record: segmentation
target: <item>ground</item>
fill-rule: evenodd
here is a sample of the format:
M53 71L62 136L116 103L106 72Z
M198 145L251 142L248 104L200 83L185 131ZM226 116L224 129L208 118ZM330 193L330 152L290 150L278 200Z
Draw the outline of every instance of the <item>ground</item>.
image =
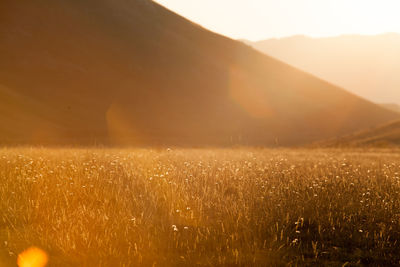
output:
M400 265L400 194L400 154L398 150L270 149L237 148L229 149L82 149L4 148L0 150L0 258L4 266L15 266L18 254L33 245L48 252L51 266L305 266Z

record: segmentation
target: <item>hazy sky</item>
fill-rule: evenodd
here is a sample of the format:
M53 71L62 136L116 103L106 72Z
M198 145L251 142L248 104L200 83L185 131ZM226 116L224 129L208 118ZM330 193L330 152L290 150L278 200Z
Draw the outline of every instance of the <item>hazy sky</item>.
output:
M312 36L333 36L343 34L376 34L388 32L400 32L400 0L154 0L170 9L211 30L236 39L241 38L256 40L302 34Z

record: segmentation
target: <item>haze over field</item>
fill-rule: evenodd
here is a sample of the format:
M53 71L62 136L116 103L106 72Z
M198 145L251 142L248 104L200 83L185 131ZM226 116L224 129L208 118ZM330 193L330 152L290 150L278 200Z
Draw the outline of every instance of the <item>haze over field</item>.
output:
M360 96L377 103L393 103L400 104L400 34L394 33L373 36L351 35L345 35L336 37L322 38L312 38L304 36L296 36L279 39L271 39L255 42L245 41L250 45L259 50L267 54L342 87Z

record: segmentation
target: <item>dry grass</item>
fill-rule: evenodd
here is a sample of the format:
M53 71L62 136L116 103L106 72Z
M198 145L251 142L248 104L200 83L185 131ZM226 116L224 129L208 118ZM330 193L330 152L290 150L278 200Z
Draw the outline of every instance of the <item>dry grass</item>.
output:
M400 201L400 154L388 151L291 150L232 149L204 150L178 150L24 149L0 149L0 236L1 256L14 267L18 253L31 246L41 247L49 253L51 266L211 266L316 265L368 264L383 265L400 264Z

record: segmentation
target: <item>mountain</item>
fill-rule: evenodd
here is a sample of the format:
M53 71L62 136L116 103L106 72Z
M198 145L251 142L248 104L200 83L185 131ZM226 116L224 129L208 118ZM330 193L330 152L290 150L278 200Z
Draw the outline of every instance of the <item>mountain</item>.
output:
M312 38L304 36L296 36L279 39L273 39L256 42L244 41L248 44L265 53L337 85L347 89L354 93L371 101L378 103L395 103L400 104L400 77L399 73L400 67L400 34L392 33L373 36L347 35L325 38Z
M344 134L399 118L399 115L347 92L342 89L263 54L241 43L211 32L149 0L5 0L0 2L0 142L4 144L85 145L101 144L128 145L227 145L235 144L254 145L295 145Z
M344 136L340 138L336 138L329 140L325 142L318 142L318 145L336 147L387 147L400 146L400 121L397 121L357 132L349 135Z
M392 104L391 103L387 104L381 104L381 106L389 110L400 113L400 105L396 104Z

